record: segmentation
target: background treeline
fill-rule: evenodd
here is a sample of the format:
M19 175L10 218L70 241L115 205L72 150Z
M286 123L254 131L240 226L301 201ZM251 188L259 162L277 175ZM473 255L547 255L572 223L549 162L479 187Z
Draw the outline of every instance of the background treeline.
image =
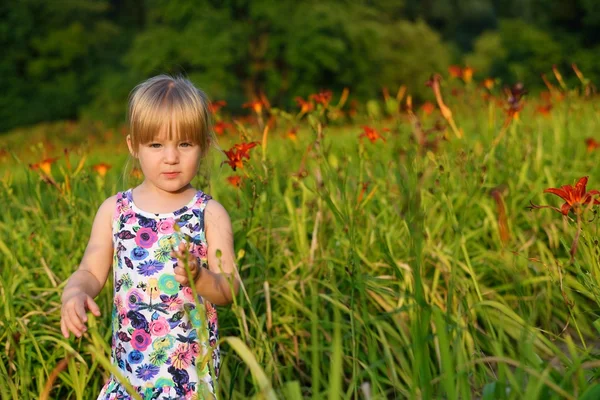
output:
M142 79L158 73L184 73L208 92L211 98L227 100L230 110L236 111L249 98L263 91L275 105L292 106L293 96L304 96L324 88L338 91L347 86L358 100L379 96L382 86L394 90L404 83L417 98L430 95L424 84L432 71L444 72L449 64L467 64L475 68L475 78L493 76L505 83L523 81L530 90L543 85L540 75L556 64L568 79L574 78L567 70L573 61L592 82L600 79L600 64L595 60L600 48L600 9L596 0L385 0L378 1L308 0L255 1L249 0L3 0L0 6L0 133L16 126L57 119L98 118L108 124L123 122L128 92Z

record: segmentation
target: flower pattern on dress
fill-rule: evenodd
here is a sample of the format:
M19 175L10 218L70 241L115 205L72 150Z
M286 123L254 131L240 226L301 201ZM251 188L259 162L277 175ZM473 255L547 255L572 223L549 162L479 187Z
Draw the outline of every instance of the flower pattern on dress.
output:
M217 378L220 364L220 352L217 345L218 337L217 314L213 305L199 296L197 308L191 288L180 285L175 279L173 268L177 265L177 260L169 254L182 240L191 244L191 254L195 256L202 267L207 267L207 246L204 230L204 210L210 196L198 190L188 205L172 213L154 214L138 209L133 201L132 189L118 193L113 225L114 248L113 265L114 282L113 327L111 360L143 399L203 399L202 393L214 393L214 383L210 370L206 366L200 371L200 362L207 352L212 352L212 365ZM97 399L131 399L130 395L114 376L110 376Z

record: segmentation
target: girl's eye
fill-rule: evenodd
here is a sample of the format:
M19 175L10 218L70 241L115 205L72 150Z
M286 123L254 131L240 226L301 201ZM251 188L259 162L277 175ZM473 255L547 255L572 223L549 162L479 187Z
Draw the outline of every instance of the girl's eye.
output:
M149 143L149 147L154 148L158 148L162 145L159 143L151 143L150 145Z
M189 147L193 146L193 144L186 142L179 144L183 147Z

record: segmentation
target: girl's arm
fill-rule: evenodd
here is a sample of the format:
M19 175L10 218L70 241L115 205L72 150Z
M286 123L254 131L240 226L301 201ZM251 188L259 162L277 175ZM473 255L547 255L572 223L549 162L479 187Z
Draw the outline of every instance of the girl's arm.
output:
M100 311L93 298L97 296L105 285L112 262L113 254L112 229L112 219L116 204L116 196L112 196L103 202L99 208L94 220L90 237L83 257L78 269L71 275L64 289L61 299L62 303L61 316L61 331L65 337L69 338L69 331L80 337L85 330L85 321L87 323L86 308L99 317Z
M204 212L205 222L205 234L208 247L207 254L209 270L200 267L200 275L196 281L196 288L199 294L212 303L218 305L228 305L233 301L233 297L237 295L241 282L235 262L232 225L228 213L222 205L214 200L209 200ZM216 256L218 251L221 257Z

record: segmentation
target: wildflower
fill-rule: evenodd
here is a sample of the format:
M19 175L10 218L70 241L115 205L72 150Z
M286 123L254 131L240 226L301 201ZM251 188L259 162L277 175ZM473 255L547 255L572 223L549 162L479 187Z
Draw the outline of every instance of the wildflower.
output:
M584 210L580 207L584 205L595 205L600 204L600 201L595 196L600 195L600 191L594 190L586 191L588 176L581 177L574 187L570 185L564 185L560 188L548 188L544 190L544 193L551 193L556 195L563 199L565 202L560 209L549 206L538 206L531 203L530 209L547 208L551 208L561 213L566 216L572 208L575 214L580 214Z
M51 173L52 164L53 164L59 159L57 158L47 158L37 163L32 165L29 167L33 170L40 168L46 175L50 175Z
M421 106L421 109L425 114L430 115L435 109L435 105L432 103L428 101Z
M240 176L234 175L236 176L229 176L227 179L228 183L234 187L238 188L241 187L241 183L242 181Z
M257 99L250 102L245 103L241 106L244 108L252 108L255 113L257 114L261 114L263 109L263 101L259 99Z
M100 163L93 166L92 165L92 169L98 173L101 177L104 177L109 169L111 168L111 165L109 164L104 163Z
M466 67L462 69L462 72L461 77L465 83L470 83L472 80L473 73L473 69L469 66L466 66Z
M598 142L593 138L589 137L585 139L586 147L588 152L591 152L596 149L600 147L600 142Z
M495 84L495 80L491 78L487 78L483 80L482 85L484 87L489 91L492 90Z
M220 101L215 101L209 104L209 109L212 114L216 114L221 108L227 105L226 101L222 100L218 100Z
M462 69L460 66L456 65L452 65L448 67L448 71L451 77L456 78L460 78L462 75Z
M233 125L225 122L223 121L219 121L214 125L213 129L218 135L222 135L228 130L233 128Z
M297 133L298 129L297 127L292 127L287 133L288 138L293 141L296 141L297 137Z
M386 143L386 139L379 134L375 129L368 126L362 126L362 127L364 131L359 137L361 138L366 137L373 143L378 139L380 139Z
M332 92L330 91L322 91L320 92L315 94L311 94L310 97L312 99L317 103L322 105L323 107L327 107L332 97Z
M260 143L258 142L250 142L248 143L235 144L231 149L225 151L228 160L224 161L229 164L234 171L238 168L243 168L243 158L249 159L248 151Z
M314 105L313 103L298 96L299 97L295 97L295 100L298 106L301 108L300 113L304 114L313 110L314 109Z
M537 113L547 117L548 116L550 115L550 112L553 106L551 105L553 104L546 104L548 105L544 105L538 106L536 107L536 111Z

